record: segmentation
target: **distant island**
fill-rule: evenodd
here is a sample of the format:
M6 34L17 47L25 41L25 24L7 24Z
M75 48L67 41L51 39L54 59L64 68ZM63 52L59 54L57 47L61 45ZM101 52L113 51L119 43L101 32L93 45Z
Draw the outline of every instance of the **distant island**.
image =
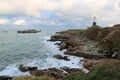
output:
M17 31L17 33L37 33L42 31L40 30L31 29L29 30Z

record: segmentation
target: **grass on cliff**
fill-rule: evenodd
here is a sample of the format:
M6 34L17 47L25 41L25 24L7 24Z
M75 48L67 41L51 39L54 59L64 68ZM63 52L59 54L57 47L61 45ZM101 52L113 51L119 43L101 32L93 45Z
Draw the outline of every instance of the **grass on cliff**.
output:
M75 29L71 30L68 30L68 33L71 35L78 36L84 32L84 30L80 29Z
M20 76L18 77L14 77L13 80L51 80L53 79L44 78L46 77L41 77L29 76Z
M109 60L107 61L102 65L97 66L92 68L90 72L88 74L82 73L78 73L70 75L64 78L63 80L120 80L120 61L118 60Z

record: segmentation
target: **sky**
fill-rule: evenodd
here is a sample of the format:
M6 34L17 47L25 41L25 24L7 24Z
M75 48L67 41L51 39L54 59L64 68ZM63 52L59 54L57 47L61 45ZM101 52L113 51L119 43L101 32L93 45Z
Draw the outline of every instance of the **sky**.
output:
M119 24L120 20L120 0L0 0L0 27L4 27L3 28L7 27L11 28L16 27L28 27L28 28L32 27L30 26L39 28L41 26L45 27L46 26L53 27L76 28L86 28L87 26L91 26L93 21L93 17L96 16L97 18L96 20L97 24L104 27L105 26L111 26L115 24Z

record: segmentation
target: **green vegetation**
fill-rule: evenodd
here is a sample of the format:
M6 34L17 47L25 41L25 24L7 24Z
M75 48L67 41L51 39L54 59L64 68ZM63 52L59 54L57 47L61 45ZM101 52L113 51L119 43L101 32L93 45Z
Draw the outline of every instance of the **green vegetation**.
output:
M120 61L118 60L108 60L102 65L96 66L91 69L90 73L87 74L83 73L78 73L70 75L64 78L63 80L120 80Z
M67 32L71 35L77 36L81 36L79 35L81 34L85 31L81 29L73 29L75 30L70 30Z
M103 42L102 41L101 48L103 50L108 50L119 51L120 53L120 41L119 40L115 40L110 39L106 40Z
M101 31L97 37L96 39L97 41L101 41L103 39L109 34L110 30L109 28L104 28L102 29L101 30Z
M99 25L94 25L96 26L93 26L89 28L84 32L84 37L85 35L88 39L92 40L96 40L96 39L99 34L101 30L101 27L97 26Z
M30 76L21 76L17 77L14 77L13 80L51 80L49 79L44 77L40 77Z

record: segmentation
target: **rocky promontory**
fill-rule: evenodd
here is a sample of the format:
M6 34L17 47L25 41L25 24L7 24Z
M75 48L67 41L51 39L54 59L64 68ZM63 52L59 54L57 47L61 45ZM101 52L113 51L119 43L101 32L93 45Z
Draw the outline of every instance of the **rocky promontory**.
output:
M75 29L59 32L58 32L54 35L50 37L52 38L48 41L61 41L60 43L56 43L59 47L60 51L61 50L67 49L66 50L64 53L65 54L81 57L87 58L90 59L96 59L113 58L120 59L120 36L119 38L120 34L120 25L118 24L111 27L108 27L104 28L97 25L92 25L94 26L89 27L86 29Z

